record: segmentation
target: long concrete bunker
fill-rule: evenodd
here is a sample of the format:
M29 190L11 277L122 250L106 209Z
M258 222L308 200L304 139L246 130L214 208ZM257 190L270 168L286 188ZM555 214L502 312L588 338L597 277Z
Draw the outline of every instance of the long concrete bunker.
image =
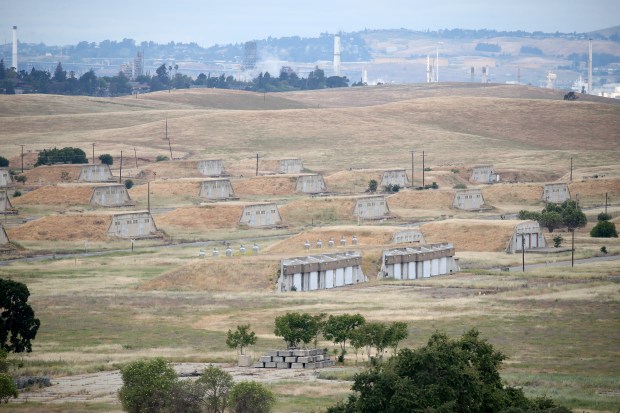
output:
M280 292L297 291L310 291L335 288L368 281L361 268L361 254L356 251L348 251L343 253L323 254L285 259L281 260L281 269L276 290Z
M281 224L282 220L277 205L274 203L268 203L264 204L245 205L239 221L239 225L246 225L250 227L272 227Z
M500 178L499 174L495 172L493 165L480 165L472 167L472 173L469 180L473 183L488 183L499 182Z
M89 203L92 205L98 205L108 207L116 207L134 205L125 186L121 184L116 184L114 185L107 185L94 187Z
M297 178L295 191L297 192L314 194L318 193L322 193L326 191L326 187L325 182L322 175L318 174L312 174L310 175L301 175Z
M541 198L544 202L551 203L562 203L567 200L571 199L570 191L566 183L552 183L550 184L545 184L542 193Z
M292 159L282 159L278 160L277 170L276 168L277 173L286 174L295 174L300 173L303 169L303 165L301 159L296 158Z
M383 172L382 181L381 179L380 187L383 188L389 185L397 185L401 188L404 188L409 185L409 181L405 169L401 169L399 170L388 170Z
M381 219L389 216L389 208L387 204L386 197L382 196L370 196L366 197L358 198L354 210L354 216L364 219Z
M235 197L234 191L230 179L216 179L201 182L199 193L200 197L212 200L234 199Z
M224 174L223 160L199 160L197 166L200 173L206 176L220 176Z
M114 214L107 232L109 236L124 238L147 238L155 235L157 231L157 227L149 211L138 211L136 212L131 212Z
M401 280L408 280L426 278L434 276L447 274L459 271L458 263L454 256L455 252L454 246L450 243L441 243L439 244L430 244L413 247L409 247L390 249L384 250L382 254L382 266L377 278L389 278Z
M96 164L81 165L80 173L78 177L78 182L106 182L115 181L113 176L109 165L103 164L96 165Z
M464 210L474 210L482 208L484 204L484 198L481 189L465 189L463 190L457 190L454 197L452 204L453 207Z

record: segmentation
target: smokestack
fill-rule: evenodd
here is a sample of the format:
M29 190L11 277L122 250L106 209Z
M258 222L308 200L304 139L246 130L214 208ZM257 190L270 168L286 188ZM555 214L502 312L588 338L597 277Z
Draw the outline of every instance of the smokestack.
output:
M334 54L333 65L334 75L339 76L340 74L340 36L341 35L337 34L334 37Z
M12 67L14 67L17 73L18 71L18 65L17 44L17 26L13 26L13 34L12 55Z
M592 39L589 39L589 49L588 70L588 94L592 94L592 43Z

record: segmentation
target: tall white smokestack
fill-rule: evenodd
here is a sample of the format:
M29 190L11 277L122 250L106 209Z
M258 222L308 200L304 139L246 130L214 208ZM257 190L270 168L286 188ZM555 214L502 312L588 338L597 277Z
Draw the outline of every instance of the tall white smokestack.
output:
M341 35L337 34L334 37L334 54L333 65L334 75L339 76L340 74L340 36Z
M17 73L18 69L18 64L17 43L17 26L13 26L13 34L12 55L12 67L14 67Z
M592 39L589 39L589 48L588 69L588 89L587 93L592 95L592 60L593 56L592 51Z

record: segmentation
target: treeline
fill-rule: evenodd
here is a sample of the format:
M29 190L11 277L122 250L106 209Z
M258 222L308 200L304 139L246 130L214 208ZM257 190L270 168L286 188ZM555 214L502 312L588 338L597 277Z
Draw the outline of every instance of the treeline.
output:
M157 68L153 76L141 75L133 82L122 72L115 76L97 77L92 69L78 78L72 70L68 74L59 62L53 74L48 71L32 68L30 72L23 70L16 73L14 69L6 70L3 60L0 60L0 93L15 94L17 87L25 93L100 96L118 96L131 94L135 89L143 92L196 87L227 89L236 89L260 92L277 92L295 90L310 90L327 88L346 87L350 84L346 76L334 76L326 77L324 71L316 67L306 78L300 77L288 67L283 67L278 77L272 77L268 72L262 73L250 81L238 81L232 76L223 74L216 76L202 73L195 79L178 72L178 66L167 66L163 64Z

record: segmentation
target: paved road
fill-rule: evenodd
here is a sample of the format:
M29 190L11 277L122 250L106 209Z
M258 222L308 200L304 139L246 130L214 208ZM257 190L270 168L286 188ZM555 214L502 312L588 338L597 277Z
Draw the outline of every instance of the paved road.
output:
M562 267L571 266L571 260L565 261L558 261L536 264L526 264L525 267L526 270L546 267ZM594 257L590 258L578 259L574 260L575 265L589 263L593 262L608 261L620 260L620 255L608 255L606 256ZM512 272L520 272L523 270L521 265L518 266L508 267L508 270ZM502 268L493 268L493 270L500 271Z

